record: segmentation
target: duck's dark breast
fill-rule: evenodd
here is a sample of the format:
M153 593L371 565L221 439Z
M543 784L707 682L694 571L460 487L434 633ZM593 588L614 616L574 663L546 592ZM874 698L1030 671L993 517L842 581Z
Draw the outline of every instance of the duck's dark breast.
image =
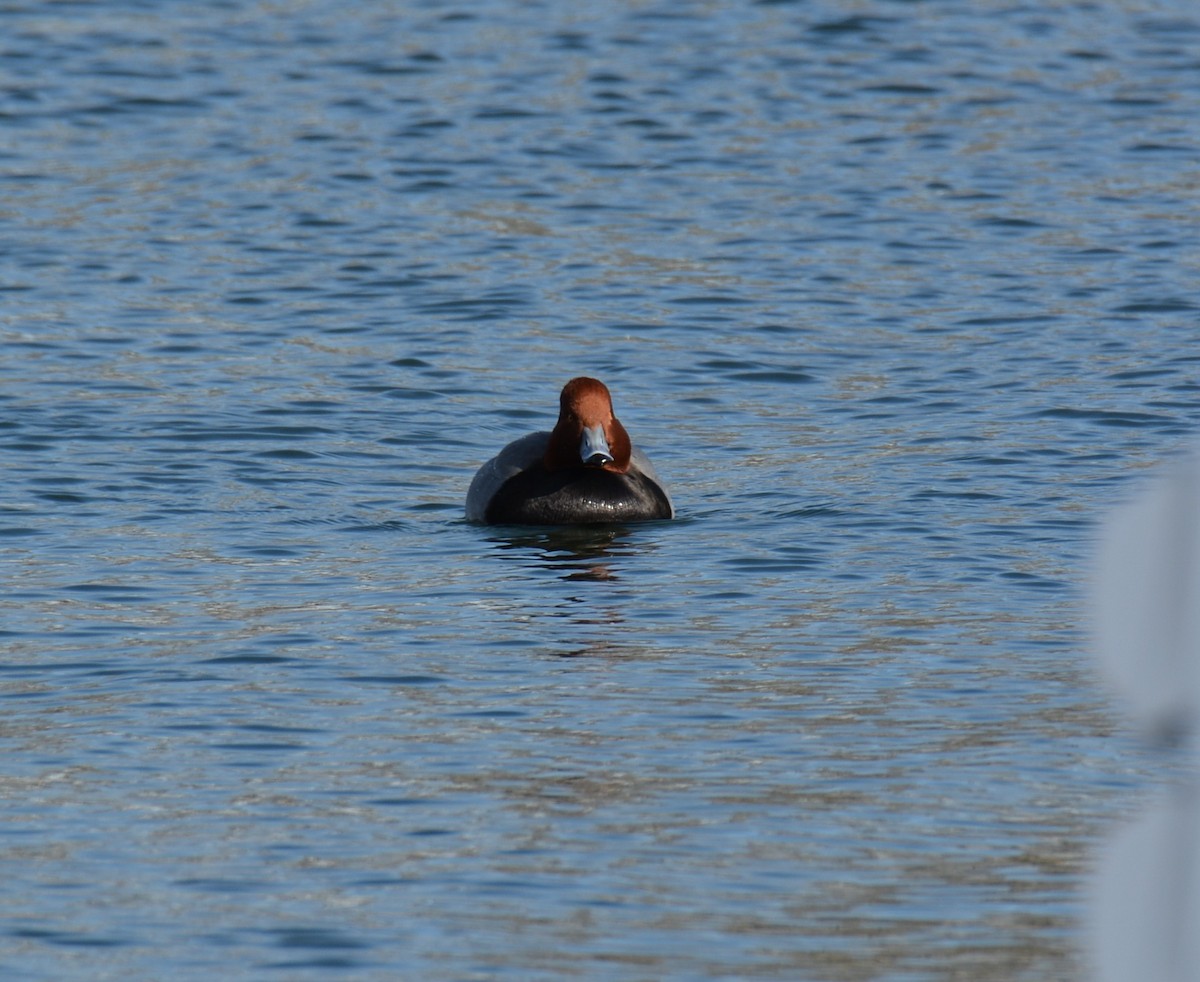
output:
M578 468L550 471L538 464L507 480L490 500L484 520L493 524L528 524L547 525L622 522L672 518L672 510L668 498L657 485L640 473L618 474L594 468Z

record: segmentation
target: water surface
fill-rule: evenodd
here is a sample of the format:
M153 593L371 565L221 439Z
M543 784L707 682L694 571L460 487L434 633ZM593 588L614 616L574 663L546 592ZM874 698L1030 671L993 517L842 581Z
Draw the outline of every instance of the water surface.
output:
M1190 444L1200 412L1195 202L1199 19L1184 3L861 3L372 5L361 10L314 0L287 4L17 3L0 12L0 333L0 553L0 738L0 969L10 979L246 978L1035 979L1085 977L1077 936L1089 857L1115 817L1133 809L1164 766L1132 736L1093 671L1080 600L1094 524L1148 466ZM678 520L600 530L481 529L461 520L473 470L507 440L552 421L559 386L578 373L605 379L626 425L670 485Z

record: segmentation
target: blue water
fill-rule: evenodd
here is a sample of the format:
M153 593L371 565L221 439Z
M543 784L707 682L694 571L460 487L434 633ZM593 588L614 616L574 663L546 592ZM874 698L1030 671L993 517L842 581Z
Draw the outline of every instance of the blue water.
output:
M1191 3L862 2L355 5L311 3L16 3L0 11L0 576L0 973L6 979L1032 979L1084 977L1079 935L1090 857L1116 818L1136 808L1161 766L1095 676L1081 600L1095 524L1146 468L1191 444L1200 422L1196 118L1200 118L1200 20ZM461 520L473 470L509 439L552 422L560 385L578 373L604 378L634 439L651 454L681 513L677 521L599 531L480 528Z

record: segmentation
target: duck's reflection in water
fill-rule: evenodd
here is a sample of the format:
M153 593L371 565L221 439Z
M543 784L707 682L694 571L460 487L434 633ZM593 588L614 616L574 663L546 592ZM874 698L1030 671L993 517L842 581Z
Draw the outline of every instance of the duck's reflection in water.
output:
M615 568L617 560L637 554L645 548L644 544L635 544L630 527L618 525L587 525L545 529L519 529L505 535L492 536L491 540L501 550L518 552L525 561L524 565L557 571L567 581L616 581L619 577Z
M522 580L538 584L521 600L522 619L528 627L545 629L550 622L566 620L572 626L570 635L548 640L552 656L564 658L595 657L609 658L636 657L641 645L621 640L614 629L626 623L625 611L629 600L629 587L615 588L631 565L653 549L653 541L622 524L545 528L512 528L489 537L505 562L513 564L522 574L512 580L517 587ZM553 574L556 585L547 596L545 573ZM604 584L599 591L585 584Z

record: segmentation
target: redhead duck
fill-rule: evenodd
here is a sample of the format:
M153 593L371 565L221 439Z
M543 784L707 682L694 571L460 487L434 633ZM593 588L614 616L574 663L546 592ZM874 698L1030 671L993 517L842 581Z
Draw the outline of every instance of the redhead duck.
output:
M632 445L626 430L614 415L609 389L597 379L582 377L567 382L560 395L560 416L552 432L534 432L509 444L479 469L469 488L466 504L466 519L483 523L554 525L668 519L674 516L674 508L647 457Z

